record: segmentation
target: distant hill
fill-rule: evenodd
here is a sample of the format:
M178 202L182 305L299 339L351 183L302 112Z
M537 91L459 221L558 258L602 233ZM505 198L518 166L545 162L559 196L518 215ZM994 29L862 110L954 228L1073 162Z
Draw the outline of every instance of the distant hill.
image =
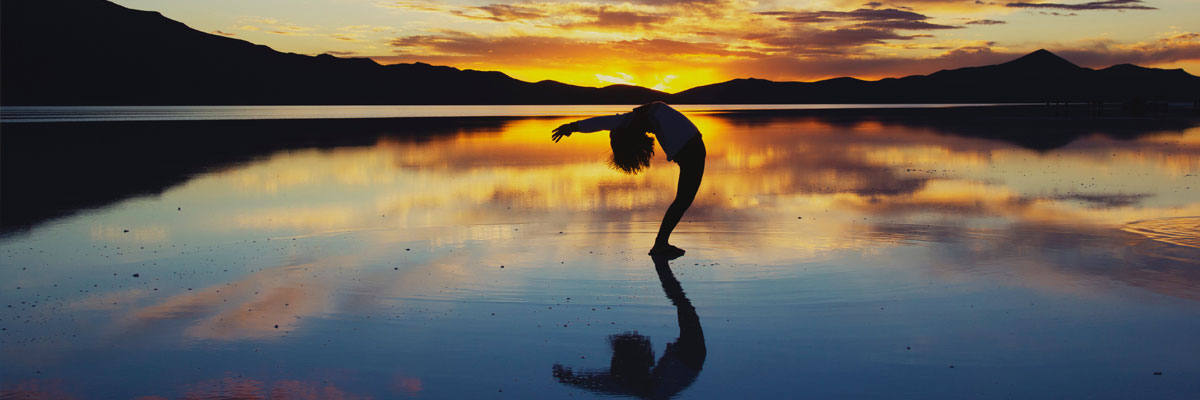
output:
M1097 70L1080 67L1044 49L1002 64L940 71L931 74L867 81L850 78L838 78L814 82L775 82L758 79L737 79L721 83L693 88L673 95L670 100L676 103L970 103L1071 101L1076 102L1099 101L1125 101L1138 97L1149 100L1194 101L1200 99L1200 78L1189 74L1181 69L1166 70L1123 64Z
M847 77L814 82L775 82L758 79L740 79L694 88L672 95L640 87L617 85L600 88L583 87L551 81L524 82L498 72L465 70L419 63L383 66L364 58L340 58L328 55L312 56L277 52L265 46L197 31L155 12L131 10L104 0L4 0L0 5L0 104L4 105L351 104L637 104L657 100L679 103L924 103L980 102L1123 101L1139 96L1151 100L1196 100L1200 91L1200 79L1181 70L1152 69L1125 64L1099 70L1079 67L1043 49L1004 64L939 71L930 75L867 81Z
M312 56L277 52L265 46L197 31L155 12L131 10L105 0L3 0L0 7L0 105L312 104L565 104L642 103L666 98L667 94L645 88L623 85L593 88L546 81L534 83L517 80L498 72L463 70L420 63L383 66L365 58L339 58L328 55Z

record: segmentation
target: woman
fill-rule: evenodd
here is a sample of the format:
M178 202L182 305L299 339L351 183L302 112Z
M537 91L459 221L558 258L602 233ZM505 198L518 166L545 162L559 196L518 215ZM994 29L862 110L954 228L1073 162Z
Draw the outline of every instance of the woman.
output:
M662 102L654 102L636 108L628 113L590 118L562 125L553 130L552 139L555 143L575 132L594 132L602 130L610 130L610 143L613 153L610 163L616 168L630 174L635 174L649 166L649 160L654 155L653 140L645 132L654 133L668 160L679 165L680 171L676 197L667 210L662 222L654 245L649 255L671 258L682 256L685 251L668 243L670 235L684 213L692 203L702 180L706 155L706 150L699 130L686 116Z

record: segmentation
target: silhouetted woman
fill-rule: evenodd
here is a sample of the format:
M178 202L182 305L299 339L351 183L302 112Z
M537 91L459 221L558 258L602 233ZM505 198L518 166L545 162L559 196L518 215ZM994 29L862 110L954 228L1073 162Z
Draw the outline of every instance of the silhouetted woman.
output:
M695 198L703 176L706 154L706 149L699 130L686 116L662 102L654 102L636 108L628 113L590 118L562 125L553 130L552 138L556 143L565 136L569 136L574 132L594 132L604 130L610 130L610 143L613 153L611 160L612 166L626 173L635 174L648 167L654 152L654 140L645 133L654 133L668 160L679 165L680 171L676 197L665 213L654 245L650 251L651 255L673 258L683 255L684 250L667 243L671 233Z

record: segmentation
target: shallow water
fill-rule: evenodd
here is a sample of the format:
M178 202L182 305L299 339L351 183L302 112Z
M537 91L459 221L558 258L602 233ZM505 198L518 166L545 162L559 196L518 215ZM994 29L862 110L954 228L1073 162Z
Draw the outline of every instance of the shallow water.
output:
M701 192L671 240L689 252L663 269L645 255L674 189L677 169L660 156L643 175L625 176L605 167L606 135L581 133L554 145L548 132L569 118L518 118L419 137L382 136L371 143L281 151L197 174L155 196L137 196L53 219L0 239L0 391L3 397L164 398L481 398L558 398L621 394L645 397L723 398L1188 398L1200 393L1200 239L1200 127L1123 136L1085 135L1051 149L923 124L774 115L689 114L704 133L709 158ZM608 338L629 332L648 338L654 356L634 351L614 360ZM627 375L624 381L604 373L615 365Z

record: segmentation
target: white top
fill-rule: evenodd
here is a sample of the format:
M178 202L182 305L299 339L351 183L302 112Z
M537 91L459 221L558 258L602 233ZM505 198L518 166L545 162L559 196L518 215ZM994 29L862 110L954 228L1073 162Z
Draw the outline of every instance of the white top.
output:
M651 129L667 156L667 160L671 161L674 157L694 136L699 135L699 129L685 116L665 103L659 102L649 104L649 120L651 124ZM617 129L634 117L634 111L617 115L595 117L582 120L576 122L576 128L580 132L592 132Z

